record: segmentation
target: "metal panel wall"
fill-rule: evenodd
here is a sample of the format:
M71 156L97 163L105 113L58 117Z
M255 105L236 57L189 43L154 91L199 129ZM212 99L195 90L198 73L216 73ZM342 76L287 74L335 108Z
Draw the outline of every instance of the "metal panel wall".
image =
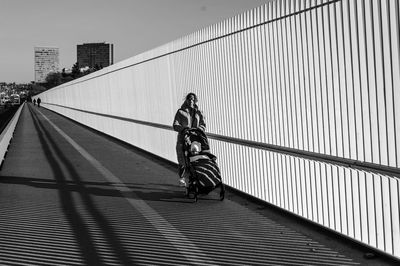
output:
M41 94L43 105L96 129L175 162L175 133L171 129L172 120L186 93L192 91L198 94L205 116L213 150L218 156L224 179L228 185L394 256L400 258L400 185L399 181L400 149L400 24L398 0L347 0L336 1L277 0L199 31L175 41Z

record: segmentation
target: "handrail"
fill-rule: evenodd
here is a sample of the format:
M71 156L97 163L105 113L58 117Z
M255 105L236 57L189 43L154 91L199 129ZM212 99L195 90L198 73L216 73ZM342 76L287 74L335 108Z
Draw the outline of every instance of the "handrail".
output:
M334 165L341 166L363 171L400 178L400 169L396 167L392 167L373 163L366 162L318 153L270 144L255 141L247 140L211 133L207 133L207 137L213 139L243 146L266 150L278 153L315 161L323 162ZM172 126L156 123L123 117L101 113L65 106L57 104L45 103L47 104L86 113L134 123L167 130L173 130Z

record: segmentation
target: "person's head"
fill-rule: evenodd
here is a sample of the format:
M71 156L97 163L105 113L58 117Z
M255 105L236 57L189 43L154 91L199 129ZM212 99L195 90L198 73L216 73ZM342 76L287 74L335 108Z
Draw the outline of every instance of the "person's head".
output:
M189 92L185 98L185 101L186 105L191 106L189 107L194 108L196 105L198 101L198 99L196 95L197 94L195 94L191 92L190 94Z

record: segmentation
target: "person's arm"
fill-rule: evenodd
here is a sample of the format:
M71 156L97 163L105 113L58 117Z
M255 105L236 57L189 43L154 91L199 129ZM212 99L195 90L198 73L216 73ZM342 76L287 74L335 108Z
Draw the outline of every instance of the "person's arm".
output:
M203 131L205 132L206 130L206 126L203 114L202 115L201 111L199 111L199 118L200 116L199 124L199 128Z
M173 127L174 131L180 132L185 128L181 125L179 117L180 115L179 109L176 113L173 124Z

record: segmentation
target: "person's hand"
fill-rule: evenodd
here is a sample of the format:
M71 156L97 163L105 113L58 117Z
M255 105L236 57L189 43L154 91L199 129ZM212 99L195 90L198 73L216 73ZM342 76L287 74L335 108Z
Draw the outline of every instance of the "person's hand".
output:
M189 127L187 127L183 128L183 130L181 132L182 135L186 135L190 129Z

